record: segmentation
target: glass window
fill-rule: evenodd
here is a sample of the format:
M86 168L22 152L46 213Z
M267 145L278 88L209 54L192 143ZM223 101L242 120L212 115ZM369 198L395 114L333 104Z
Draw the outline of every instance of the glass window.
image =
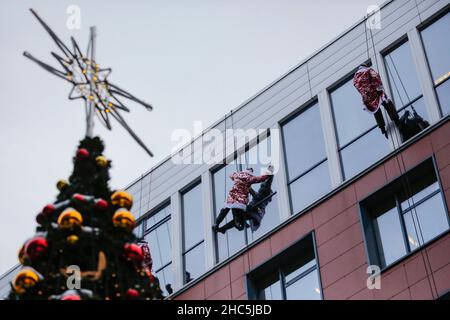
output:
M292 180L326 158L326 152L318 103L315 103L283 125L283 137L285 146L286 162L289 179Z
M317 103L314 103L282 126L283 137L288 175L288 181L291 200L291 205L292 213L296 214L331 189L331 184L328 169L326 153L321 121L319 108Z
M426 28L421 33L422 38L432 76L443 115L447 115L450 114L450 81L448 80L450 77L450 42L448 39L450 32L450 13L448 13Z
M384 59L385 59L389 82L391 86L391 90L393 94L393 100L398 110L401 109L422 95L415 67L410 48L409 42L404 42L404 43L392 51L385 55Z
M224 260L238 251L246 245L246 233L233 228L222 234L220 232L216 234L216 239L218 262L223 261ZM228 191L232 186L232 181L228 176L237 170L235 162L234 160L232 163L225 166L213 174L214 194L214 200L215 216L217 216L224 203L225 203ZM222 223L223 225L231 221L232 217L230 212Z
M321 288L317 261L315 257L314 246L311 234L298 243L294 245L254 270L248 276L248 282L252 290L256 291L254 296L249 298L265 300L318 300L322 299Z
M379 240L380 248L384 265L388 265L397 260L406 254L406 250L404 241L402 231L401 223L397 208L393 207L392 209L381 215L375 219L375 221L377 228L377 235Z
M377 160L380 159L390 151L389 146L386 142L387 141L378 130L374 129L369 132L359 139L350 144L341 150L340 153L342 166L345 173L345 177L349 178L357 174L372 164Z
M202 242L184 254L185 274L184 282L187 283L192 280L202 275L205 271L205 265L204 246L204 242Z
M417 75L414 62L412 56L409 42L405 42L384 56L386 64L387 73L393 96L393 101L399 113L400 118L407 109L411 114L414 109L424 120L429 120Z
M338 139L338 145L340 153L344 178L349 179L378 160L389 152L389 146L387 141L383 135L376 129L376 122L373 115L363 110L362 98L353 85L352 79L350 79L330 93L332 107L336 128L336 132Z
M166 296L170 295L173 291L172 285L173 281L172 274L172 264L170 263L163 268L156 272L156 277L158 278L160 285L161 290L162 290L164 295Z
M232 182L229 176L234 172L243 170L249 167L253 168L255 175L260 175L268 166L267 160L271 158L271 141L269 136L258 143L239 156L237 165L236 160L213 173L214 195L214 208L216 217L223 206L226 200L228 193L232 186ZM218 262L222 261L226 259L237 252L249 243L257 239L275 227L280 223L280 218L278 210L276 184L277 178L275 174L272 184L272 193L269 197L270 201L265 208L265 214L259 227L253 232L249 223L243 231L240 231L235 228L230 229L224 234L218 232L216 235L217 252ZM232 220L232 214L230 211L221 225L222 226ZM251 188L258 193L261 184L254 184ZM268 158L266 159L260 159L261 155ZM253 200L250 194L249 202Z
M170 289L172 282L172 272L171 265L172 247L170 209L170 204L168 204L151 214L144 222L145 229L144 240L147 241L151 254L153 262L152 268L154 273L159 279L161 288L166 295L171 294L166 288L167 284Z
M328 165L327 160L310 171L292 182L289 186L291 201L292 212L297 213L311 204L325 194L331 189Z
M183 250L185 274L185 283L203 274L205 270L204 243L203 219L202 198L202 193L201 184L198 184L182 194L183 220Z
M261 300L282 300L282 292L281 281L278 279L276 282L268 286L262 290L261 295Z
M286 300L321 300L321 295L319 283L318 271L319 270L315 269L310 272L287 286L286 287Z
M432 160L430 159L396 180L364 201L361 205L363 209L363 221L371 263L380 265L384 267L391 264L445 232L449 229L449 220L442 193L440 189Z
M278 209L276 184L277 177L275 174L271 186L273 196L270 197L270 201L267 205L265 209L266 214L264 216L259 227L256 231L252 231L251 228L246 228L248 242L254 241L275 227L280 223L280 218ZM267 156L267 158L271 158L271 138L270 136L261 141L241 155L241 165L242 169L249 167L253 168L255 175L260 175L264 173L268 165L265 160L260 159L260 155ZM256 192L258 192L261 184L254 184L251 188ZM250 194L249 199L250 203L253 198Z

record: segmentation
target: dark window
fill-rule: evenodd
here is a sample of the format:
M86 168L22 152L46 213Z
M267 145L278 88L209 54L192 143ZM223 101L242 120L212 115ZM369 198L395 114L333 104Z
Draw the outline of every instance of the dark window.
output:
M171 286L172 282L172 272L171 267L172 245L171 230L170 203L150 214L148 218L144 222L144 230L145 228L144 238L148 243L152 257L153 263L153 270L160 282L160 286L166 296L170 293L165 289L167 285Z
M204 273L205 269L204 242L202 198L202 193L201 184L198 184L182 194L183 229L183 241L184 275L184 282L186 283L196 278Z
M428 116L425 107L424 100L422 94L410 48L409 42L405 42L384 56L390 85L393 96L393 100L400 116L402 116L403 112L406 110L412 111L412 107L423 119L428 120Z
M435 171L433 161L429 159L368 198L361 203L362 219L366 235L367 245L371 264L376 264L383 268L395 262L448 230L449 226L448 214L443 197Z
M315 254L313 237L311 233L303 239L257 268L248 274L249 296L250 299L272 300L318 300L322 299L321 287L320 283L318 265Z
M450 32L450 13L449 12L426 28L421 33L422 38L435 87L441 108L441 110L444 116L450 114L450 44L449 38Z
M269 136L261 141L251 148L248 148L245 153L241 154L237 165L236 160L231 163L224 166L213 173L214 203L215 218L227 199L228 192L232 186L232 182L229 176L234 172L243 170L249 167L253 168L255 175L260 175L263 169L266 169L268 164L261 164L261 160L260 155L271 157L271 141ZM242 232L233 227L224 234L218 232L216 236L217 258L218 262L223 261L244 247L249 243L257 239L272 229L280 223L277 200L276 183L276 174L272 183L272 188L273 194L269 203L266 208L266 212L259 228L253 232L250 228L246 227ZM232 216L231 211L220 225L223 225L231 221ZM251 187L257 192L260 184L255 184ZM251 202L251 195L249 199Z
M389 152L389 146L387 141L378 129L373 115L363 110L362 98L353 85L352 79L351 78L330 93L332 107L336 128L336 132L338 140L338 145L343 171L344 178L349 179L369 166L381 158Z
M314 103L290 120L282 125L283 139L285 150L287 171L292 213L296 214L330 190L331 187L325 146L318 103Z

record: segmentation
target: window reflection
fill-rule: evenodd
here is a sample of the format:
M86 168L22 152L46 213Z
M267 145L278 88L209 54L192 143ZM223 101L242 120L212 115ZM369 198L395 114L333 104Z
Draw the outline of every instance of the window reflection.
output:
M331 189L331 185L326 156L325 146L318 103L314 104L306 108L299 114L282 125L282 129L286 158L286 163L288 174L288 180L291 202L291 209L293 214L296 214L319 198Z
M397 260L406 254L406 250L402 233L402 229L399 215L396 207L394 207L388 211L377 218L376 217L376 222L379 240L380 241L384 263L384 265L388 265Z
M378 264L385 267L391 264L449 230L449 219L432 160L430 159L421 164L362 202L363 213L362 217L369 251L369 256L372 264Z
M220 233L216 233L216 238L218 258L219 262L222 261L232 255L245 246L246 241L245 237L245 233L234 228L232 228L224 234ZM229 175L236 171L236 164L234 162L225 166L213 174L214 194L214 206L215 218L226 200L228 191L232 186L232 182ZM223 224L227 223L232 219L232 215L228 214L223 223Z
M445 15L426 28L421 33L422 38L432 76L443 115L447 115L450 114L450 63L450 42L448 39L450 32L450 12Z
M297 213L301 211L316 200L317 200L331 189L328 166L328 162L326 161L318 166L290 184L289 188L291 200L292 212Z
M321 296L320 287L318 279L318 273L317 268L304 276L304 277L300 278L288 286L286 288L286 300L321 300Z
M232 182L229 175L237 171L243 170L249 167L253 168L255 176L262 174L269 164L267 160L271 158L271 141L269 136L258 143L239 156L239 162L236 166L236 160L213 173L214 205L214 213L216 217L221 209L232 186ZM278 225L280 221L277 202L276 183L277 176L275 174L272 186L273 196L265 209L265 213L260 226L256 231L252 231L250 227L246 227L242 232L234 228L227 230L225 234L220 233L216 233L216 241L218 262L223 261L240 250L249 243L257 239ZM233 219L231 211L220 225L224 225ZM252 189L256 192L258 192L260 184L253 184ZM267 158L265 159L260 158L260 154ZM251 194L248 201L253 200Z
M182 194L183 220L183 240L184 271L185 271L184 284L196 278L204 273L205 269L204 244L203 231L203 221L202 194L201 183L198 184Z
M386 55L384 58L386 62L386 67L393 97L396 107L398 110L403 108L422 95L411 52L409 42L405 42L400 46ZM427 114L420 114L422 117L426 118Z
M313 240L311 234L298 243L289 248L280 255L273 258L250 273L248 277L249 286L257 292L253 298L268 300L318 300L322 299L322 295L317 261L315 256Z
M168 204L150 215L151 216L144 221L145 232L144 239L148 244L152 258L153 263L152 268L154 273L159 280L161 289L165 295L169 295L172 284L172 275L171 258L172 246L171 229L170 204ZM166 287L170 288L168 291Z
M344 178L349 179L381 158L389 152L389 146L386 139L375 129L376 123L373 115L363 110L362 100L358 92L354 87L351 79L330 93L333 113L336 126L336 130Z
M185 275L184 282L186 283L202 275L205 271L204 243L203 242L184 254L185 271Z
M373 163L389 153L390 149L383 136L375 128L348 146L341 150L341 160L345 179L349 179L371 165Z

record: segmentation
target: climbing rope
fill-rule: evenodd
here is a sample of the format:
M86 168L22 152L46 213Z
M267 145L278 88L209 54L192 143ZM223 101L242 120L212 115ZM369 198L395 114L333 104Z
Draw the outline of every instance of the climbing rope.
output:
M413 195L414 195L412 190L410 181L406 171L407 171L402 153L400 152L398 157L395 157L400 173L400 180L404 189L406 192L407 202L412 214L411 218L414 228L416 235L422 237L422 243L423 241L423 235L420 226L421 225L417 226L414 218L413 212L417 219L417 223L419 223L418 218L416 206L414 202ZM434 277L431 268L431 266L428 254L426 250L422 249L420 252L421 257L425 267L425 271L427 276L427 280L431 291L432 297L435 298L435 295L433 291L433 286L431 282L432 280L437 294L437 289ZM379 69L373 34L371 29L369 28L376 66L378 71ZM390 136L394 145L400 146L398 132L394 130L394 134ZM402 85L409 101L409 98L406 89L402 83ZM431 280L428 272L427 263L430 268ZM396 89L398 93L400 93L394 80L393 82ZM404 173L401 166L403 164ZM366 22L366 30L367 28L367 20ZM401 159L401 165L399 159L399 157ZM411 207L410 201L413 203ZM401 95L399 94L400 99L401 99ZM394 68L396 66L393 64ZM367 44L367 48L369 47Z

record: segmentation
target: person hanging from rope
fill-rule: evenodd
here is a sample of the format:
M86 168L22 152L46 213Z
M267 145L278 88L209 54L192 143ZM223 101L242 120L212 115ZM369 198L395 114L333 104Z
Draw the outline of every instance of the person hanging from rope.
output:
M398 128L399 124L399 116L391 99L388 98L384 90L381 78L377 72L372 68L365 64L362 64L356 72L353 79L353 83L355 87L362 96L364 107L365 110L374 115L378 126L387 139L388 138L386 129L386 125L382 114L380 106L383 105L390 118Z
M273 172L274 168L271 164L267 169L266 174L269 176L267 180L263 182L256 193L251 187L250 192L252 196L252 200L247 207L246 214L246 219L249 220L251 229L254 233L260 226L263 218L265 214L265 210L268 205L272 200L273 190L272 192Z
M245 221L245 213L248 202L249 191L252 184L260 183L266 181L269 177L268 175L254 176L252 168L248 168L241 172L236 172L230 175L231 180L233 181L233 185L228 194L227 199L223 207L220 211L212 228L213 228L214 232L218 232L221 230L219 226L231 209L233 216L233 222L237 229L243 230Z
M250 187L249 191L252 196L252 199L248 205L245 212L244 217L244 221L249 221L249 225L247 224L248 228L249 226L253 232L257 230L260 226L263 218L265 214L265 210L267 206L272 200L272 193L273 193L271 188L273 180L273 171L274 169L272 165L270 165L265 173L268 177L265 181L261 183L260 187L257 192ZM218 232L224 233L235 226L238 230L242 230L244 226L244 222L240 222L236 226L234 219L218 229Z

